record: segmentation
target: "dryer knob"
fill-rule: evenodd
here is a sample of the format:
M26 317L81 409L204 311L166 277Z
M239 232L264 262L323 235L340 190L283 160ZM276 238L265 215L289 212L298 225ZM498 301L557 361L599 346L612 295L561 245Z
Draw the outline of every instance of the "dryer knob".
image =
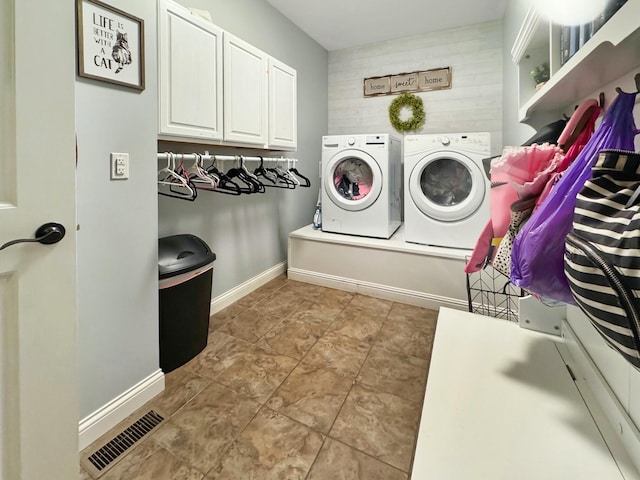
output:
M441 139L442 144L445 146L446 146L450 144L450 140L449 137L443 136Z
M354 145L356 141L354 137L349 137L347 141L350 146L353 146Z

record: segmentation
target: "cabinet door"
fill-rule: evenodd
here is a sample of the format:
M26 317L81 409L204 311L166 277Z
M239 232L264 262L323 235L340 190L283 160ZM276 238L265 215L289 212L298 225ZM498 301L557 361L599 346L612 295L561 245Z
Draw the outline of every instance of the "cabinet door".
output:
M225 32L224 49L224 141L261 145L267 145L267 55L258 49L232 35Z
M296 149L297 145L297 77L296 70L277 60L270 57L269 62L269 147Z
M198 138L221 140L223 111L222 98L222 30L209 22L194 15L187 9L169 0L162 0L159 5L159 29L160 133Z

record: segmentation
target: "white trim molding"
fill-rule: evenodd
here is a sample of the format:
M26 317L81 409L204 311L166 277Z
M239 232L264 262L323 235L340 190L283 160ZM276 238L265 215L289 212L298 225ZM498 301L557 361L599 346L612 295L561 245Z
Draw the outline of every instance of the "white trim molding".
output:
M246 295L252 292L261 286L278 277L286 272L287 261L278 264L224 293L211 300L210 313L212 315L222 310Z
M288 268L288 279L361 294L421 307L436 310L440 307L448 307L460 310L468 310L468 302L459 299L446 297L385 285L368 282L322 273L295 268Z
M80 421L79 426L79 450L81 451L135 411L164 390L165 383L163 371L159 369L97 410Z

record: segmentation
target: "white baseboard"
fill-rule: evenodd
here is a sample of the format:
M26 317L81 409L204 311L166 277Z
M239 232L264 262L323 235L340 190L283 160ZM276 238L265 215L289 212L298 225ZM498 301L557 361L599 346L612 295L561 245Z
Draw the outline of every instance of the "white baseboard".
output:
M281 275L286 272L287 261L280 263L226 292L216 297L211 301L210 312L211 315L220 311L256 289Z
M79 449L81 451L135 411L164 390L164 373L159 369L102 407L80 421L79 426Z
M558 347L565 361L571 368L576 378L575 383L625 479L636 480L640 477L640 432L613 392L573 330L567 321L562 321L562 336L565 342Z
M436 310L440 307L448 307L460 310L468 310L468 304L466 300L445 297L384 285L300 269L290 267L287 274L289 279L352 292L398 302Z

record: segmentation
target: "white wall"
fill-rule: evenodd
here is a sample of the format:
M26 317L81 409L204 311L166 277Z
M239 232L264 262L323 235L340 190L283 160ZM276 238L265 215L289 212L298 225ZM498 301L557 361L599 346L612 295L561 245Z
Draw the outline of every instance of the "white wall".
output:
M503 45L501 20L434 32L347 49L329 52L329 134L369 133L389 133L398 135L388 120L388 107L395 96L363 97L363 78L450 66L452 67L452 89L417 93L423 100L425 111L425 125L418 133L431 133L489 131L492 135L492 150L500 153L502 144L502 72Z
M191 233L203 239L218 256L215 264L212 296L216 297L281 262L286 260L287 237L289 232L307 224L311 223L318 194L318 172L321 138L327 132L327 52L277 11L263 0L236 0L232 2L221 0L180 0L184 5L210 11L215 24L289 65L297 70L298 106L298 152L286 154L299 159L298 169L312 180L312 188L298 188L292 191L271 189L265 194L244 195L237 197L207 192L200 193L194 203L159 196L159 236L183 233ZM158 151L191 152L216 151L216 147L162 142ZM244 151L245 155L252 155L252 151Z
M129 2L125 0L108 0L110 4L145 20L146 88L143 92L78 77L76 83L76 127L79 157L77 169L78 265L78 285L80 418L84 418L158 369L157 218L156 182L157 98L156 59L156 2L152 0ZM110 152L128 152L130 156L130 179L126 181L109 181Z

